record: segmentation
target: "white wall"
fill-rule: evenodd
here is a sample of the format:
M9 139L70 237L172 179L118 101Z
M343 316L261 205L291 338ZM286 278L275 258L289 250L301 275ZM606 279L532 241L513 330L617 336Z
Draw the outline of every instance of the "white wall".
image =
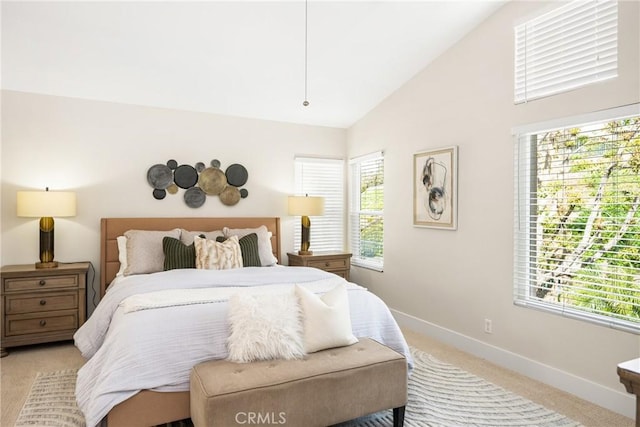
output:
M55 219L55 259L61 262L85 260L92 262L96 269L95 289L99 287L99 222L101 217L190 216L281 216L283 234L281 259L286 263L286 251L293 249L294 218L288 217L286 196L294 192L294 155L346 157L346 131L342 129L299 125L156 108L144 107L8 91L2 91L1 203L1 265L37 262L39 250L38 219L16 217L16 190L53 189L77 191L78 211L76 217ZM222 169L236 162L244 165L248 171L248 197L232 207L223 205L218 198L209 196L202 207L195 209L187 207L182 198L184 190L160 200L154 199L146 175L148 168L157 163L163 163L172 158L180 164L208 163L213 159L220 159Z
M635 402L618 381L616 364L640 356L640 336L515 306L512 301L513 177L513 141L510 130L515 126L640 102L640 31L640 2L620 2L619 77L615 80L517 106L513 102L513 25L548 5L540 2L511 2L506 5L348 130L349 157L383 149L385 153L385 264L383 273L357 268L352 269L351 280L369 287L395 309L405 323L474 352L566 389L632 417ZM417 152L450 145L459 145L459 223L457 232L412 227L412 155ZM484 334L485 317L493 321L493 334Z

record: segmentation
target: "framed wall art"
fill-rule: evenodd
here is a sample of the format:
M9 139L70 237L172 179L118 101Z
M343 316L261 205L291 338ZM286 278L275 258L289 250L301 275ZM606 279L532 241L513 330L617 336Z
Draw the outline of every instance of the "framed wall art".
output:
M455 230L457 226L457 163L458 151L457 146L452 146L416 153L413 157L414 182L413 225L419 227L425 227Z

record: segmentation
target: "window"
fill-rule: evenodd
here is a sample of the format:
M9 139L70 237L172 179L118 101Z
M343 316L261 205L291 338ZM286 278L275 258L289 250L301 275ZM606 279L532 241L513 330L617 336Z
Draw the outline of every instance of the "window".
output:
M345 247L344 238L345 233L344 218L345 211L344 176L345 161L341 159L311 158L304 157L296 157L294 161L295 169L295 186L296 194L314 196L320 196L325 198L324 215L312 218L310 242L311 249L315 252L326 251L343 251ZM300 220L298 218L294 231L294 248L300 248L301 238Z
M383 242L384 220L383 214L384 200L384 160L382 151L350 160L351 174L350 197L350 219L352 264L381 271L383 267Z
M540 125L519 131L515 157L516 202L515 211L514 298L516 304L548 310L568 316L592 321L640 334L640 103L632 106L598 113L551 127Z
M592 0L588 1L579 0L572 2L543 15L515 27L515 104L562 92L617 76L617 1Z

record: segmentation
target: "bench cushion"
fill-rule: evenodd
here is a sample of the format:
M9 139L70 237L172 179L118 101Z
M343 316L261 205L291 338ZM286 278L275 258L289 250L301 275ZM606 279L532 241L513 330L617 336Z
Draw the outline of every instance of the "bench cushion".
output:
M213 360L196 365L191 372L191 417L195 426L227 426L247 424L248 417L253 417L252 425L282 424L285 420L287 425L325 426L345 421L382 410L405 406L407 399L407 363L404 356L373 340L364 338L350 346L325 350L307 355L304 359L262 361L242 364L221 360Z

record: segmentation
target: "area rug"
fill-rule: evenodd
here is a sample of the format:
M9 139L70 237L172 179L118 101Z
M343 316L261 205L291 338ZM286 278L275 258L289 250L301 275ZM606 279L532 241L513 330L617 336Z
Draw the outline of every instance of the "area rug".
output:
M84 426L84 416L77 406L75 399L75 386L77 370L73 369L44 373L38 373L16 422L16 426L43 426L73 427Z
M434 427L477 426L496 427L503 426L578 427L579 423L454 366L443 362L422 351L412 349L414 368L408 384L408 401L405 417L405 427ZM16 426L85 427L84 420L74 401L76 369L38 374L17 420ZM393 425L391 409L339 425L341 427L388 427ZM173 426L190 426L190 420L185 420Z

